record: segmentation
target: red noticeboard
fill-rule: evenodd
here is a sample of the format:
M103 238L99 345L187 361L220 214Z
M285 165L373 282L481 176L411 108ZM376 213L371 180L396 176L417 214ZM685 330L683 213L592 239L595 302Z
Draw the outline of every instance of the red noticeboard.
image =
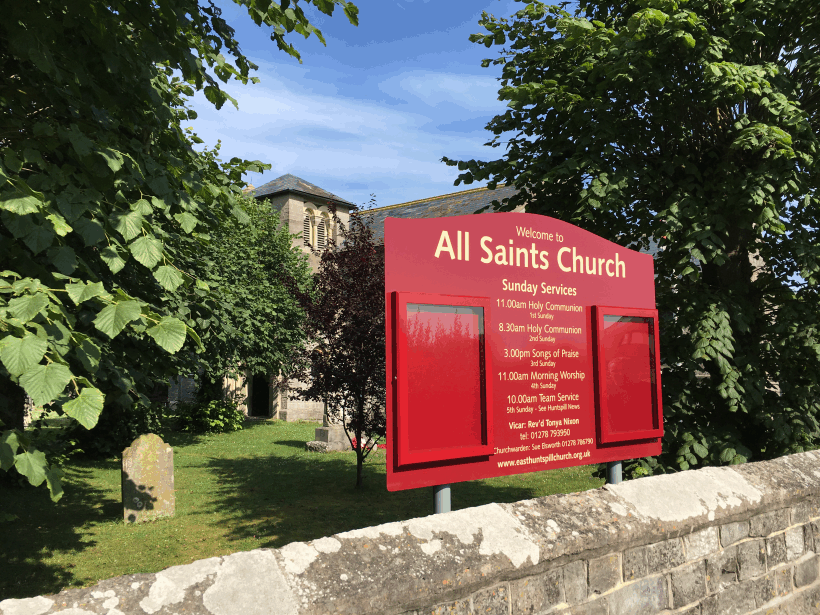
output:
M562 221L530 214L503 213L419 220L385 219L385 267L387 323L387 481L390 491L660 454L662 425L658 329L652 256L624 248Z

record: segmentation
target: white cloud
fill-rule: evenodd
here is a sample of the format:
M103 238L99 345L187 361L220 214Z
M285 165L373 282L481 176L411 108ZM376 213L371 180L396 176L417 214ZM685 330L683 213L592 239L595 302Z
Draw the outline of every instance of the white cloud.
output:
M469 111L482 113L503 111L504 106L498 99L499 83L492 76L462 74L424 70L412 70L390 77L379 84L379 89L392 96L410 102L417 100L433 107L446 102Z
M239 102L239 111L227 103L218 113L199 95L194 101L200 117L193 122L194 130L210 145L221 139L223 159L235 156L271 163L272 169L262 175L248 178L257 186L286 173L292 173L354 202L364 203L375 190L381 206L458 190L452 185L459 172L439 162L442 155L480 157L487 134L443 132L435 127L450 117L438 118L434 109L415 106L397 107L376 101L323 93L317 94L268 72L262 84L251 86L229 86L228 91ZM452 74L441 74L437 80L430 71L425 77L434 84L425 90L421 85L422 76L418 73L407 75L404 83L433 100L454 99L459 93L473 101L470 116L479 111L486 113L487 104L475 102L486 92L486 86Z

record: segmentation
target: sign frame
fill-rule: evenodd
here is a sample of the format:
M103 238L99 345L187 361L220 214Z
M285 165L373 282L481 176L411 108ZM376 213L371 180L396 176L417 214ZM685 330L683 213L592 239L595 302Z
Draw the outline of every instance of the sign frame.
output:
M395 326L393 330L395 338L395 372L393 379L396 384L397 452L399 466L490 456L493 451L493 436L492 353L488 351L486 331L491 318L491 306L489 297L474 297L398 291L392 293ZM481 414L480 421L483 443L479 445L420 450L412 450L409 439L409 413L407 365L408 349L407 306L409 304L475 307L481 308L483 329L479 335L479 374L481 389Z
M658 455L662 451L660 436L605 444L599 439L596 388L598 376L595 306L620 306L628 310L656 310L653 255L627 248L571 224L545 216L523 213L497 213L435 218L386 218L384 222L387 409L387 489L394 491ZM402 445L398 411L399 379L397 368L398 295L406 295L447 297L436 304L453 305L452 297L471 297L465 305L476 305L476 297L488 297L490 310L484 311L486 393L493 412L486 428L492 431L492 449L486 454L465 458L461 451L448 460L435 455L408 460ZM462 440L449 419L440 420L441 410L423 413L431 428L454 435L452 447L477 442L475 424L464 423L470 431ZM418 438L413 445L420 449L429 444L439 452L448 442L432 436ZM655 426L647 420L649 396L643 388L639 426ZM473 417L475 405L474 388L465 388L471 397L460 416ZM421 340L416 361L430 351ZM427 314L419 320L436 327L435 319ZM450 377L448 369L436 386ZM452 326L452 320L442 319L445 327ZM661 404L655 409L662 422ZM429 365L441 364L437 356Z
M657 309L648 309L593 305L594 338L595 351L593 355L595 375L595 397L598 439L601 444L609 445L663 437L662 396L660 375L661 371L659 340L659 322ZM656 427L641 430L617 432L611 429L610 422L607 418L609 414L607 390L607 354L604 341L605 316L635 317L649 321L651 338L650 345L652 413L650 414Z

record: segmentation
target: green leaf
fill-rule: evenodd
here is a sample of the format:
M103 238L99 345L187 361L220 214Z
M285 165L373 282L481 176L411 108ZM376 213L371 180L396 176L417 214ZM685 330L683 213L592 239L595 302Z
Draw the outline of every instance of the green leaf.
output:
M68 246L61 246L59 247L50 249L48 252L48 256L51 261L57 268L60 272L66 275L70 275L77 267L77 259L74 250Z
M105 161L110 170L115 173L120 170L123 164L123 158L121 154L115 150L111 149L102 149L97 152Z
M95 388L84 387L76 398L63 404L63 411L69 416L75 419L87 429L92 429L96 424L103 409L104 401L104 396L102 392Z
M153 209L151 205L147 200L143 199L139 199L139 200L131 204L131 210L138 212L143 216L147 216L152 213Z
M205 348L199 336L193 328L186 326L187 336L193 339L197 346L201 350Z
M83 239L87 247L95 245L105 238L105 233L103 227L98 221L89 219L84 217L79 217L74 223L74 228L80 235Z
M736 450L733 448L727 448L722 451L720 457L720 461L723 463L730 463L736 455Z
M37 293L32 295L26 295L12 299L9 303L9 309L14 317L18 319L23 323L28 322L44 309L49 302L47 296L43 293Z
M72 124L68 130L62 131L68 138L77 153L80 157L84 157L90 154L93 144L91 140L84 134L82 132L76 124Z
M175 214L174 217L181 226L186 233L191 233L199 222L193 215L188 212L182 212L184 213Z
M153 274L155 278L163 288L169 291L174 291L183 283L184 279L182 274L175 268L167 265L163 265L156 269Z
M165 316L158 324L148 329L146 333L155 339L158 345L168 352L173 354L180 350L184 343L186 335L186 327L184 323L175 317Z
M81 282L74 284L70 284L66 286L67 293L76 306L77 305L95 297L102 296L110 296L105 290L102 282L89 283Z
M117 231L123 236L126 241L130 241L140 235L142 230L143 217L140 211L130 211L126 212L119 212L112 216L112 223Z
M64 493L61 480L64 476L64 474L60 468L51 466L46 473L46 480L51 499L55 503L61 499Z
M87 338L85 338L80 342L79 346L75 348L75 353L80 360L84 368L91 373L95 373L98 369L101 356L101 350L94 342Z
M74 230L61 215L56 213L53 213L46 216L46 217L52 224L54 232L61 237L66 235Z
M111 338L116 337L125 327L130 322L140 317L141 313L141 307L139 302L131 300L129 301L121 301L105 307L97 316L93 322L96 328Z
M7 471L13 467L15 456L19 447L18 437L16 432L12 430L8 430L0 433L0 470Z
M25 243L35 255L41 252L52 245L55 236L53 232L44 226L38 225L34 225L31 231L24 238Z
M30 233L34 227L31 215L22 216L10 213L6 211L2 211L0 214L0 218L5 226L15 238L20 239L24 237Z
M57 363L51 363L47 365L35 365L20 376L19 383L32 399L35 406L42 406L54 400L65 388L70 381L72 376L71 371L64 365Z
M15 377L23 373L31 367L41 361L48 347L47 341L38 337L32 333L26 332L22 338L8 336L0 340L0 359L10 374Z
M708 449L700 443L693 443L692 448L693 452L702 458L706 458L708 455Z
M108 267L112 273L116 274L124 268L126 261L122 258L120 256L116 249L111 246L109 246L100 251L100 257Z
M158 239L149 236L145 236L136 240L128 246L135 259L149 269L153 269L162 257L162 244Z
M250 223L250 218L246 212L239 207L234 207L231 211L232 214L239 223L244 225Z
M41 451L33 450L35 451L25 451L15 456L15 467L19 473L26 477L31 485L36 487L42 484L46 480L47 464L45 454Z
M18 215L23 215L37 212L44 204L34 196L24 195L17 190L13 193L0 196L0 208Z

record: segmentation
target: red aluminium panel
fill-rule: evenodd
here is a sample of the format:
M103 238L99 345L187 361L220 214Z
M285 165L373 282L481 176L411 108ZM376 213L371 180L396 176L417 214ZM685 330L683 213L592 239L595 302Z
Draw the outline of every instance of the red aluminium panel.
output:
M660 378L660 360L657 310L594 306L597 352L596 361L596 404L599 442L607 444L663 437Z
M656 314L652 325L654 352L648 350L650 328L646 322L617 322L600 330L594 306L613 306L655 312L653 257L626 249L567 223L533 214L500 213L429 219L385 219L385 263L387 348L387 485L390 491L660 454L661 418L660 394L646 385L647 372L659 388ZM594 382L604 377L606 405L602 419ZM482 308L484 371L482 375L478 308ZM604 362L594 363L602 341ZM633 372L641 375L636 383L628 379ZM475 311L455 314L462 306ZM423 299L418 293L440 297Z
M394 293L395 318L397 323L396 384L398 423L397 429L398 463L403 465L491 455L492 451L492 382L486 380L486 372L492 372L491 362L485 351L485 321L489 315L490 307L488 298L460 297L414 293Z

